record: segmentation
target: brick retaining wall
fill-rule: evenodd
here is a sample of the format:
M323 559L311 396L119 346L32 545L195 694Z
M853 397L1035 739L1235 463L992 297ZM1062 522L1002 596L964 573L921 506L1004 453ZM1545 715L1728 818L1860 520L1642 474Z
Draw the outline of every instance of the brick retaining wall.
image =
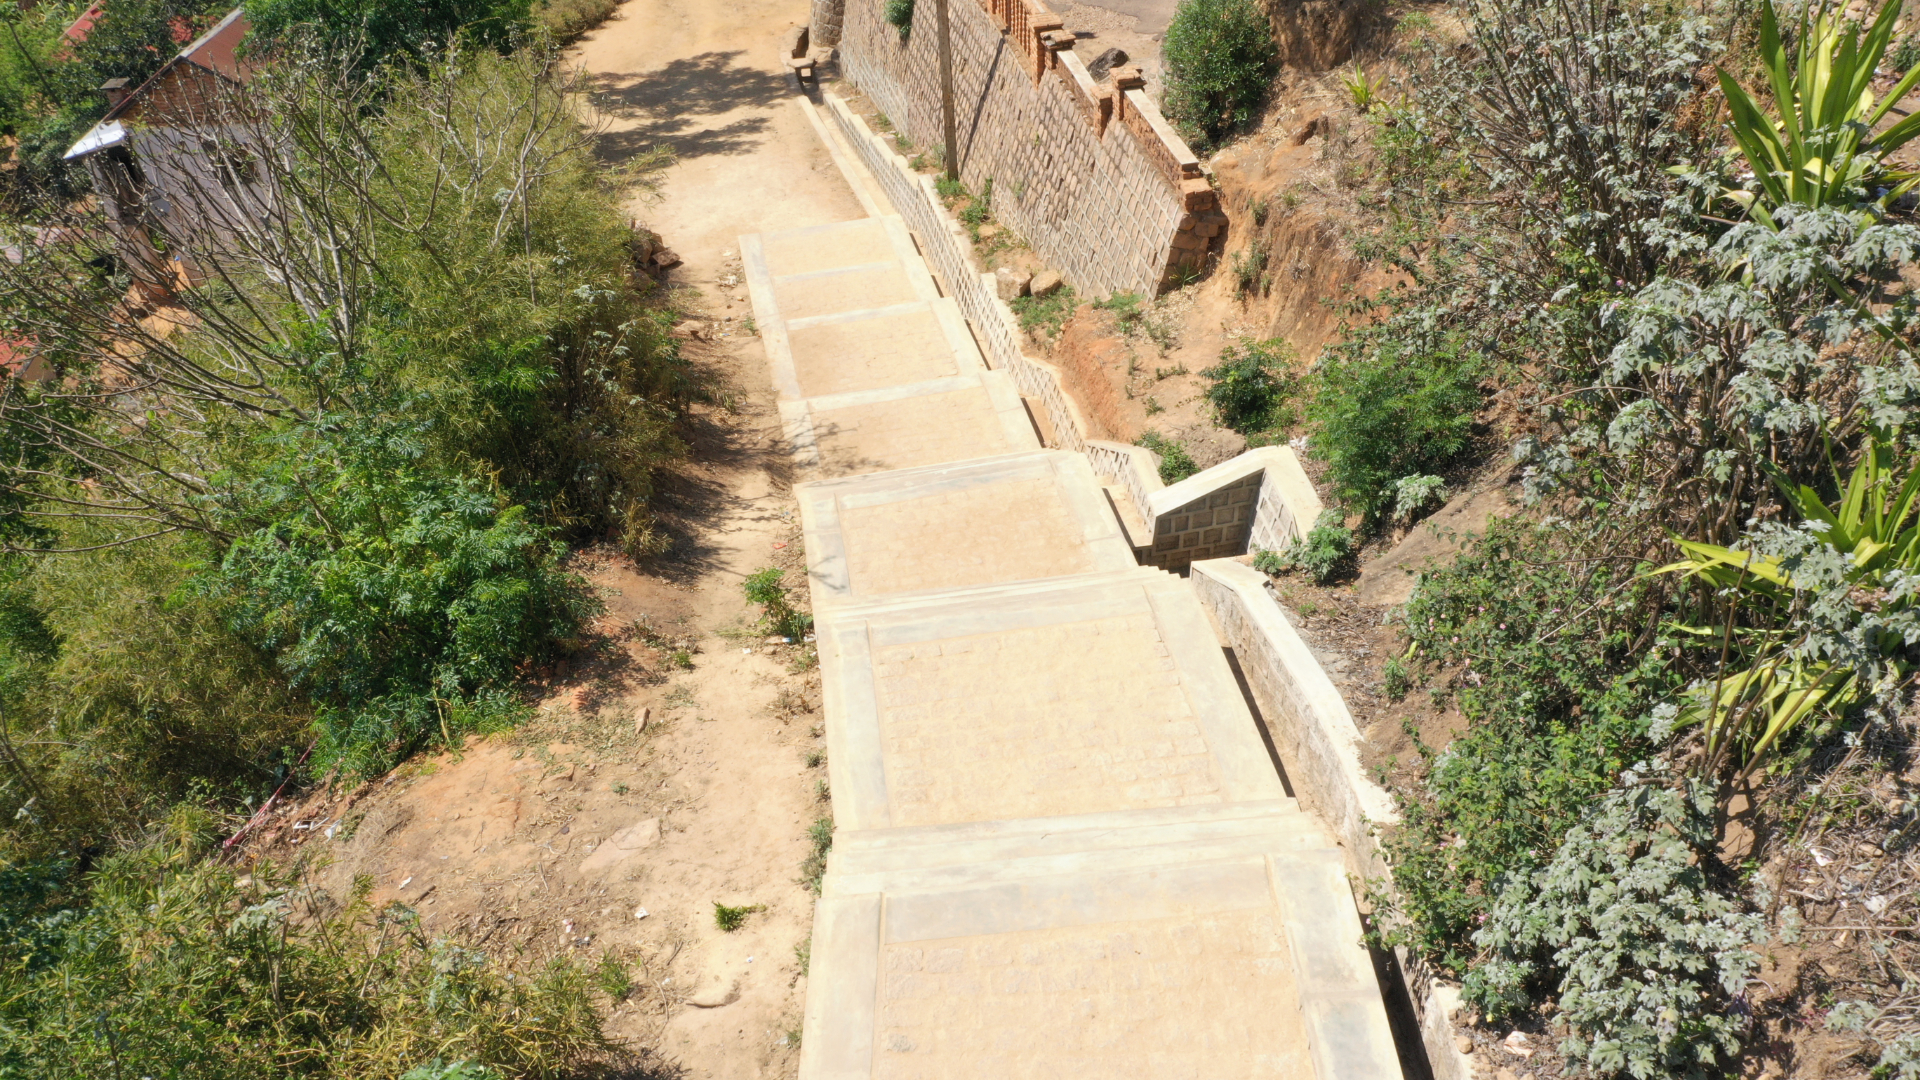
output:
M1105 82L1095 83L1072 51L1055 51L1069 40L1056 33L1061 21L1036 0L949 0L961 178L976 193L991 180L993 216L1019 234L1081 294L1099 298L1126 291L1151 296L1183 275L1203 269L1224 235L1217 200L1191 151L1159 114L1130 69L1121 69ZM816 42L836 21L842 71L877 104L897 130L919 147L938 147L943 142L935 10L932 1L915 4L912 32L905 38L884 18L885 0L815 0Z

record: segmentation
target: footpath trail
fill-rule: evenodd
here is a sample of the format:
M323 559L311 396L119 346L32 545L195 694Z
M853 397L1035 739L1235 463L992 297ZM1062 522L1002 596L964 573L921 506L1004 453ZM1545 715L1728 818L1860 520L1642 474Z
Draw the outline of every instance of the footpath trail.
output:
M1045 449L1007 372L989 370L953 299L943 294L901 218L883 215L744 235L739 247L797 475L806 556L819 639L836 838L816 915L800 1074L804 1077L1390 1077L1400 1072L1339 850L1287 794L1201 606L1183 578L1141 565L1084 454ZM855 190L874 189L848 153L837 154Z

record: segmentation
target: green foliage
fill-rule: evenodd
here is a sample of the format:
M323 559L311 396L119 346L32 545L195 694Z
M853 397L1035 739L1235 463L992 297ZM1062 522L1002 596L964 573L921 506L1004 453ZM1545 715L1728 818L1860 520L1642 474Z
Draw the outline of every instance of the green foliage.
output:
M1023 330L1043 333L1050 338L1058 336L1075 311L1076 297L1072 288L1064 285L1045 296L1021 296L1008 303L1016 315Z
M1235 130L1247 125L1258 112L1279 63L1269 21L1255 0L1181 0L1164 38L1163 53L1167 68L1166 104L1169 116L1203 147L1217 144Z
M1158 474L1164 484L1176 483L1200 471L1198 466L1182 443L1168 438L1157 432L1146 431L1136 440L1136 444L1149 450L1159 456Z
M1342 77L1342 82L1356 111L1363 114L1371 111L1379 101L1386 84L1385 76L1371 80L1360 64L1356 61L1350 72Z
M386 770L434 736L450 737L458 719L475 724L501 712L518 664L547 657L598 608L584 581L559 567L564 548L520 506L506 506L476 481L439 477L423 470L403 431L292 432L272 448L275 455L242 495L249 514L271 522L234 539L219 567L200 586L228 605L229 620L239 634L274 654L292 682L319 704L320 761L369 775Z
M1382 677L1382 691L1391 701L1399 701L1404 699L1412 685L1411 677L1405 665L1399 657L1389 657L1383 666Z
M268 883L241 888L228 870L175 851L150 848L108 859L93 873L85 901L35 905L7 895L9 918L31 924L31 949L10 938L0 949L0 1075L85 1080L108 1076L190 1076L215 1080L279 1077L353 1078L398 1076L424 1061L458 1059L464 1072L428 1074L536 1078L569 1076L609 1048L591 1001L587 972L565 957L513 977L486 954L426 936L415 913L397 904L375 914L364 901L365 880L351 896L333 898L311 888L290 889L263 866L253 876Z
M1243 294L1258 295L1266 291L1271 282L1271 276L1267 271L1270 252L1270 242L1264 237L1255 237L1244 251L1235 253L1231 261L1231 269L1237 290ZM1256 219L1264 217L1264 202L1256 208Z
M1444 478L1428 475L1414 475L1401 478L1395 482L1394 495L1393 520L1397 523L1409 523L1435 503L1444 501L1449 494Z
M1206 400L1214 407L1219 423L1241 434L1290 429L1298 420L1292 404L1300 392L1303 380L1296 369L1294 352L1285 340L1279 338L1257 341L1243 340L1229 344L1223 351L1218 364L1201 372L1212 384L1205 392Z
M1795 530L1774 522L1751 538L1759 543L1744 550L1677 539L1687 557L1658 571L1683 573L1711 587L1726 602L1723 626L1675 626L1723 655L1722 666L1712 679L1690 688L1673 720L1677 726L1701 725L1707 753L1699 766L1711 778L1737 749L1745 755L1741 773L1752 772L1814 720L1833 720L1868 689L1885 692L1906 682L1908 644L1920 637L1920 615L1904 582L1920 570L1920 473L1887 433L1874 431L1850 477L1833 477L1840 494L1833 506L1813 486L1780 483L1786 503L1802 524ZM1822 612L1811 616L1803 612L1809 601ZM1896 472L1902 466L1910 470L1902 482Z
M1255 568L1272 575L1296 571L1304 571L1318 584L1328 583L1347 566L1354 552L1353 533L1344 526L1342 517L1338 511L1329 509L1323 512L1304 540L1297 539L1283 552L1257 551L1253 564Z
M1694 1077L1716 1075L1737 1056L1746 1020L1731 1009L1731 1000L1744 993L1761 957L1747 946L1766 941L1764 916L1745 913L1708 874L1715 854L1713 789L1697 782L1681 786L1629 776L1621 789L1606 794L1591 817L1570 830L1549 863L1534 875L1516 873L1473 938L1489 956L1467 979L1462 994L1496 1019L1528 1005L1534 985L1550 986L1571 1029L1560 1049L1601 1076Z
M1494 522L1483 537L1467 545L1452 565L1425 573L1407 606L1405 627L1430 681L1444 682L1468 725L1444 752L1420 744L1424 778L1398 794L1403 823L1385 839L1399 896L1388 940L1414 947L1446 970L1464 974L1477 954L1470 935L1505 882L1531 874L1587 810L1647 748L1648 709L1674 685L1661 650L1646 647L1662 599L1652 583L1611 559L1583 559L1558 546L1564 538L1552 530L1510 520Z
M249 796L257 802L310 738L311 706L281 677L271 656L231 633L222 604L196 600L186 584L211 553L203 542L176 535L129 547L108 547L61 557L15 557L0 564L0 732L8 732L18 758L0 762L0 819L14 823L9 840L16 852L70 850L118 833L129 825L163 818L171 804L188 799L238 810ZM104 530L72 528L61 532L61 543L84 547L110 538Z
M751 905L731 907L715 902L714 906L715 924L723 932L731 933L743 926L748 915L765 910L763 905Z
M632 991L633 986L630 972L627 966L610 954L603 956L594 973L595 984L611 1001L618 1002L624 1000Z
M556 42L568 42L605 22L617 9L619 0L539 0L532 12L534 23L548 33Z
M368 69L388 60L420 61L463 35L476 44L505 49L531 23L531 0L435 0L398 4L375 0L250 0L245 4L253 30L249 39L255 47L269 49L297 33L312 29L332 48L356 50L359 64Z
M828 856L833 845L834 825L832 817L823 817L816 820L809 828L810 851L802 866L802 883L818 895L825 871Z
M950 207L955 200L969 196L969 193L963 182L956 178L943 175L936 180L936 192L946 203Z
M885 0L884 16L887 22L894 26L903 40L909 36L912 26L915 0Z
M1920 178L1906 169L1887 169L1886 158L1920 133L1920 117L1907 116L1877 132L1881 122L1920 80L1920 63L1911 67L1877 103L1871 87L1902 10L1901 0L1887 0L1870 26L1863 27L1843 12L1805 5L1793 36L1799 47L1795 60L1788 57L1771 0L1762 0L1759 54L1773 92L1774 119L1733 76L1717 68L1720 86L1730 108L1729 130L1753 172L1758 191L1732 190L1726 194L1763 222L1773 225L1772 211L1788 204L1849 207L1870 200L1882 205L1910 189Z
M1487 365L1460 339L1449 336L1426 342L1399 336L1356 334L1329 352L1314 374L1314 391L1307 415L1316 424L1313 447L1329 464L1326 480L1342 503L1361 513L1367 527L1375 527L1395 508L1398 482L1405 477L1435 473L1453 463L1470 445L1475 414L1481 403L1479 384Z
M431 1063L418 1066L401 1075L399 1080L503 1080L498 1073L484 1066L464 1061L447 1063L436 1057Z
M745 578L743 588L747 599L763 608L765 626L794 643L801 643L813 624L813 617L809 614L795 610L791 605L788 591L783 583L784 572L776 567L767 567Z

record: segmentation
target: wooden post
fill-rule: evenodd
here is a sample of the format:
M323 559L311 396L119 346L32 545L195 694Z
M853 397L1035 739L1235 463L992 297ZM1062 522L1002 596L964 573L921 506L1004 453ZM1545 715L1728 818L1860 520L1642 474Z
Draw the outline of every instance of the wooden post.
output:
M947 179L957 181L959 176L948 5L948 0L935 0L942 97L943 146Z

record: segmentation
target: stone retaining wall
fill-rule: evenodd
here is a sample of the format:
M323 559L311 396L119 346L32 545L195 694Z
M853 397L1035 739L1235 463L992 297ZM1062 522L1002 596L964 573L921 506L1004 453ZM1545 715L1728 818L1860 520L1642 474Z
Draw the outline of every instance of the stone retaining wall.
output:
M1043 415L1051 429L1050 445L1083 452L1087 427L1055 367L1023 354L1017 318L997 294L993 276L981 273L972 260L970 241L962 225L946 211L934 188L934 178L915 173L884 138L874 133L836 96L828 92L822 96L836 124L914 235L922 251L972 327L990 368L1008 371L1031 408Z
M1164 286L1203 269L1223 240L1224 214L1193 153L1158 113L1133 69L1122 68L1097 84L1071 50L1058 17L1036 0L949 0L960 176L972 192L991 186L994 218L1012 228L1080 294L1103 298L1121 291L1153 296ZM920 148L937 148L943 143L935 4L916 3L911 32L904 37L885 18L886 0L814 0L815 43L837 40L843 73L873 100L898 130Z

